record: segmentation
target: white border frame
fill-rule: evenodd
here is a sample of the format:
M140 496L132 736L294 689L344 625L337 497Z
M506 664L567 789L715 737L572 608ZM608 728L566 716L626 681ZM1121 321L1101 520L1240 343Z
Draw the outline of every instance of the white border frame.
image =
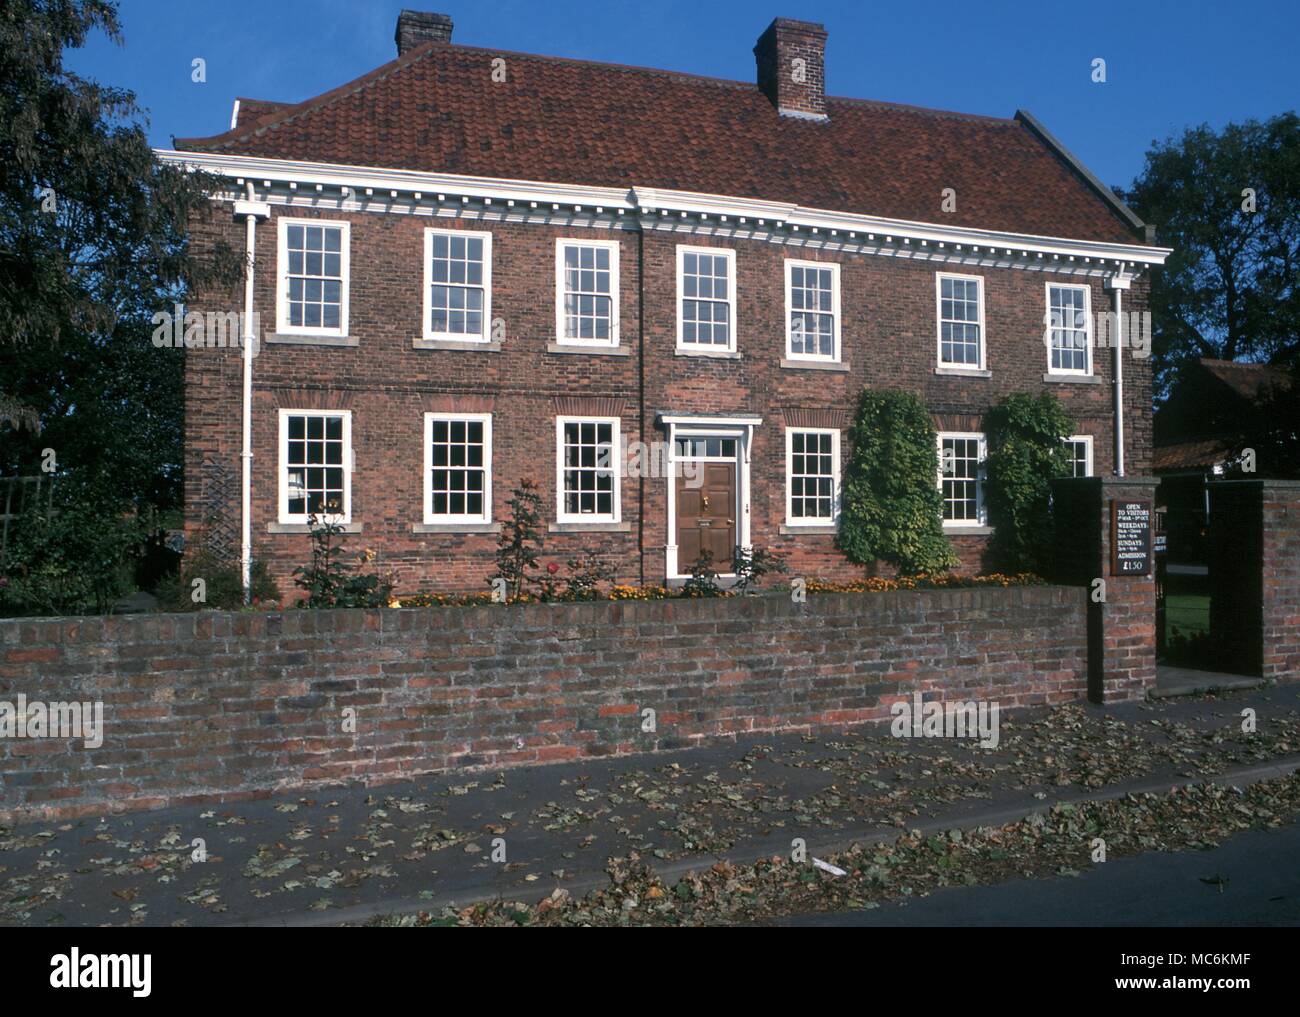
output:
M841 429L797 426L786 426L785 431L785 457L784 472L785 494L785 524L790 527L818 527L839 526L841 506ZM833 436L832 446L833 486L832 516L828 519L801 517L797 518L792 516L792 477L793 435L797 433L829 434Z
M275 331L284 335L324 336L346 338L349 334L350 252L350 221L345 219L307 218L279 216L277 220L277 253L276 278ZM288 323L288 307L287 232L290 225L341 228L340 255L341 286L340 293L340 327L332 328L321 326L293 326Z
M1047 374L1058 376L1089 377L1093 375L1093 359L1094 335L1091 301L1091 287L1085 284L1059 281L1048 279L1045 283L1044 341L1046 350ZM1050 300L1050 292L1052 288L1084 290L1084 315L1086 335L1085 360L1086 366L1084 370L1056 368L1052 367L1051 322L1052 306Z
M1086 448L1086 465L1087 471L1085 476L1091 477L1096 475L1095 471L1094 446L1093 436L1089 434L1076 434L1068 437L1066 441L1070 443L1076 442L1085 444Z
M943 439L978 439L978 456L976 476L976 520L948 520L942 518L942 504L940 508L942 528L946 531L959 531L987 527L987 511L984 500L985 471L984 466L987 456L987 442L985 432L941 431L936 434L937 468L938 487L942 498L944 477L943 470Z
M423 249L424 253L423 283L424 287L422 300L423 314L421 333L423 340L429 342L457 342L471 345L491 342L492 323L492 232L483 231L426 227L424 231ZM484 304L483 311L483 332L477 337L467 333L435 332L431 330L432 238L436 235L471 237L481 238L484 242L483 271Z
M621 279L620 257L621 243L617 241L568 237L562 237L555 240L555 345L582 348L614 349L619 347L621 335L621 312L620 301ZM569 338L565 336L564 289L564 267L563 254L565 247L570 245L584 247L602 247L610 250L611 295L611 335L608 341L591 339Z
M492 471L493 449L492 414L475 412L425 412L424 417L424 445L423 520L426 525L484 524L492 522L493 475ZM484 425L484 489L483 511L480 515L460 514L435 515L432 511L432 426L435 421L478 421Z
M738 352L737 325L737 287L735 250L731 248L687 245L678 244L676 248L677 326L676 351L687 355L705 355L724 352L733 353ZM727 260L728 282L729 330L728 343L725 347L716 344L690 343L684 341L684 260L687 253L722 256Z
M351 507L351 493L355 461L355 457L352 445L352 411L340 409L323 410L315 409L289 409L281 408L278 412L278 446L277 479L278 495L277 502L279 524L306 524L309 520L309 514L289 514L288 509L289 492L287 482L287 448L288 444L287 421L290 416L315 417L342 417L344 488L344 510L341 516L326 516L331 521L344 526L352 523Z
M819 261L806 259L786 258L784 262L784 305L785 359L793 361L805 361L837 364L842 362L841 329L841 282L840 263L831 261ZM829 357L821 354L793 353L792 348L792 329L791 325L792 303L792 271L795 266L832 270L832 310L834 321L833 335L834 355Z
M938 368L952 370L987 371L988 335L985 298L986 285L984 276L975 274L944 272L935 272L936 348L936 364ZM945 279L973 280L979 283L978 322L980 335L978 364L946 362L942 358L942 282Z
M556 522L563 524L600 524L621 522L621 481L624 470L619 458L623 453L621 437L621 418L607 416L557 415L555 419L556 501ZM567 513L564 509L564 426L570 423L612 424L611 437L611 468L613 476L613 515L594 513Z

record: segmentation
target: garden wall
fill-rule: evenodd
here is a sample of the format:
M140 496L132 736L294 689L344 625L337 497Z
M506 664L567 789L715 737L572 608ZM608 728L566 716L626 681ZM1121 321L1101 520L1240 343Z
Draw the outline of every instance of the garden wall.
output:
M1075 700L1087 692L1085 589L1043 586L810 596L802 605L780 595L728 599L379 610L302 611L0 621L0 702L98 700L104 703L104 744L91 750L80 740L0 738L0 821L159 807L187 800L224 800L348 780L375 782L454 768L524 764L672 748L742 733L833 728L888 718L890 704L919 690L935 698L988 699L1007 707ZM642 732L645 709L655 710L657 731Z

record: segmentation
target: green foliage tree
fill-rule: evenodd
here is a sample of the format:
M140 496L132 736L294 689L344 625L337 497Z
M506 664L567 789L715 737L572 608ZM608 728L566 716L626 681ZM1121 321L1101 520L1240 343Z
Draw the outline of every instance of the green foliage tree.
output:
M1300 356L1300 116L1288 111L1268 120L1229 124L1218 133L1205 124L1154 146L1148 153L1144 170L1122 197L1146 221L1158 225L1160 244L1174 249L1166 265L1152 275L1153 364L1157 394L1164 396L1182 364L1201 357L1286 363Z
M935 431L923 402L915 394L899 391L863 390L849 436L850 451L844 471L840 526L836 544L852 562L866 565L882 559L906 574L930 573L947 570L959 561L942 529L942 500L937 485L938 467Z
M64 68L64 55L98 31L121 42L116 5L102 0L9 0L0 7L0 367L0 476L40 473L45 448L53 449L62 490L85 499L84 506L65 506L64 519L74 520L82 507L111 531L124 514L150 520L149 506L165 509L179 505L182 421L181 351L152 346L153 316L183 299L187 283L231 284L242 272L240 253L220 246L199 258L186 241L190 216L207 210L211 179L159 163L141 126L142 115L131 92L87 80ZM33 574L43 563L22 557L23 548L35 549L52 523L31 519L32 540L19 539L7 557L8 572ZM122 564L88 557L109 570L83 579L104 591Z
M985 415L985 431L988 447L985 469L984 502L994 531L989 544L989 552L999 570L1010 573L1031 572L1045 575L1052 562L1051 478L1070 475L1070 462L1065 441L1073 431L1073 424L1053 392L1035 396L1022 392L1005 397Z

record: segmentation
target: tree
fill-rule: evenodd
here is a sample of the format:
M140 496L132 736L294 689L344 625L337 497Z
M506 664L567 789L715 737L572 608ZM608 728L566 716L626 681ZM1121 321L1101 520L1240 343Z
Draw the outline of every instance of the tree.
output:
M923 402L911 392L863 390L849 437L851 451L844 474L840 528L836 539L838 547L855 563L869 564L882 559L906 574L927 573L949 569L959 562L942 530L942 498L937 486L938 466L935 432Z
M537 569L539 558L544 546L542 531L542 499L533 480L525 479L512 492L508 505L510 512L503 524L496 554L496 571L489 581L500 578L505 580L509 598L517 599L523 594L526 582L530 581L532 571Z
M1152 276L1153 367L1157 394L1163 398L1181 364L1202 357L1284 363L1300 355L1300 117L1289 111L1262 123L1252 120L1216 131L1203 124L1150 149L1142 173L1123 197L1139 216L1158 225L1160 244L1174 248L1167 264Z
M232 282L241 272L240 254L223 247L201 261L190 252L185 236L191 215L207 207L211 180L158 162L141 127L142 115L131 92L86 80L63 67L65 49L80 47L95 30L121 42L116 6L103 0L9 0L0 7L0 265L0 343L7 347L0 361L0 474L36 474L46 448L55 450L56 473L76 472L101 509L177 504L180 489L181 351L152 346L153 316L183 298L186 280Z
M1053 557L1050 479L1070 475L1070 463L1065 442L1074 427L1054 393L1046 392L1036 397L1022 392L1004 398L986 414L984 424L988 446L986 461L985 504L994 530L988 549L999 570L1011 573L1030 572L1042 575L1048 573Z

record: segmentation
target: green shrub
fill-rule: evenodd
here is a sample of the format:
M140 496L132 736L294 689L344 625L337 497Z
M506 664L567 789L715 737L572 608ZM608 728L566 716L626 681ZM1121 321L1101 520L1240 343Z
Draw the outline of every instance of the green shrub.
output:
M9 524L3 573L0 577L0 612L7 615L109 613L115 601L132 588L133 556L153 529L146 518L112 509L111 504L100 503L90 490L70 481L60 485L51 511L28 511Z
M306 591L307 596L298 606L310 608L371 608L387 606L392 598L393 582L374 573L362 573L359 568L373 559L373 554L368 551L349 556L339 539L343 529L339 524L312 515L309 519L313 550L311 566L295 568L295 585Z
M238 562L223 561L211 550L196 539L192 549L185 552L177 576L162 582L156 590L162 610L183 612L209 609L222 610L238 610L244 606L241 570ZM265 561L255 553L250 570L252 604L259 605L278 603L281 595L278 586L270 575ZM203 600L195 601L195 579L203 580Z
M994 532L989 544L989 553L997 568L1011 572L1049 573L1053 556L1050 479L1070 475L1070 463L1065 440L1073 431L1073 424L1052 392L1036 396L1019 393L1006 397L985 415L985 430L988 446L984 500Z
M938 464L935 432L925 406L919 397L907 392L863 390L849 437L850 451L844 471L840 523L836 544L852 562L866 565L880 559L896 567L903 574L937 573L955 566L959 561L942 529L942 498L937 486Z
M747 554L741 546L736 548L733 563L733 571L736 575L735 592L745 594L758 587L764 578L770 575L786 574L789 570L784 555L754 544Z
M513 491L508 505L510 512L503 524L496 554L497 570L489 579L504 578L507 586L507 597L517 599L523 594L525 583L530 580L532 571L538 568L538 561L544 542L541 530L542 502L534 482L525 479Z

